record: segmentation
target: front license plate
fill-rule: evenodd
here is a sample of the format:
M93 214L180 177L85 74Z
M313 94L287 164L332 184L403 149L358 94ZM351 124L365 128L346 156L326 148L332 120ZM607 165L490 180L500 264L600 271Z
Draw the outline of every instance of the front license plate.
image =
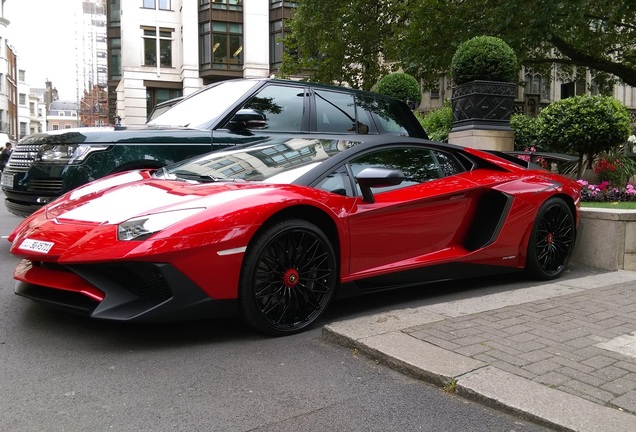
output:
M2 173L1 180L1 186L4 187L13 188L14 186L14 174L8 173Z
M30 239L26 238L28 239L23 240L19 247L19 249L46 254L50 251L54 244L53 242L49 242Z

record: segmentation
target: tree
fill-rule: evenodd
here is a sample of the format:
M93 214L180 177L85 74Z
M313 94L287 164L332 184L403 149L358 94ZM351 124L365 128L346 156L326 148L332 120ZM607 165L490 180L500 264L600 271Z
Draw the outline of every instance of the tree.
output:
M447 70L450 62L449 56L444 51L453 52L453 48L467 38L480 35L490 35L502 38L512 47L523 65L540 70L556 64L589 68L595 73L604 72L617 76L629 85L636 86L636 3L631 0L568 0L543 0L539 2L530 2L526 0L449 0L406 0L402 6L399 21L410 23L396 27L395 37L406 42L409 47L401 46L391 53L391 57L407 55L404 61L431 78Z
M628 111L619 101L611 97L583 95L564 99L555 102L542 110L539 115L541 143L546 149L563 153L578 154L579 158L577 177L581 178L584 168L592 168L595 156L602 152L608 151L620 144L625 142L630 132L631 119Z
M369 90L376 84L379 78L389 72L389 66L380 60L385 48L383 44L389 31L391 24L387 19L390 9L390 2L374 0L304 0L299 2L293 19L289 24L291 33L283 39L285 48L280 74L284 76L309 73L311 81L344 84L354 88Z
M433 84L437 82L439 74L448 72L453 54L460 44L474 36L487 35L499 37L508 43L515 52L521 64L540 72L556 64L566 67L576 66L590 69L595 77L599 73L611 74L631 86L636 86L636 3L632 0L542 0L538 2L523 0L300 0L297 13L293 20L293 39L298 50L297 70L304 69L321 80L342 81L358 87L370 88L382 73L377 73L385 60L395 71L400 67L406 72Z

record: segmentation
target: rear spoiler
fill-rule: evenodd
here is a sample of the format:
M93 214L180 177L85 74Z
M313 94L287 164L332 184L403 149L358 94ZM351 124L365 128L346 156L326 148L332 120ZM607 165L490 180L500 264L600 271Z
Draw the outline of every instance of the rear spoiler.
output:
M507 151L485 150L486 151L508 161L529 169L542 169L537 163L541 159L549 161L574 163L572 162L578 162L578 157L566 154L546 152L520 151ZM526 156L526 158L521 158L518 156Z

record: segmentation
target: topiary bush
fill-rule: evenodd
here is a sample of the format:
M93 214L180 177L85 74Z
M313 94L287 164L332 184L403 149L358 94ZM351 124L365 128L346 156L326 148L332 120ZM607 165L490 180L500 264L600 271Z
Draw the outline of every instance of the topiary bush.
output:
M564 153L575 154L579 156L577 178L581 178L585 168L592 168L596 155L610 150L625 142L630 132L631 119L628 110L621 102L611 97L583 95L555 101L539 113L541 145L548 150Z
M482 80L504 82L516 82L518 67L516 55L510 46L503 40L492 36L478 36L462 43L457 49L451 61L450 74L455 84L457 85L477 80Z
M404 73L393 73L383 76L374 90L378 93L399 99L405 102L413 108L419 104L421 100L421 92L419 82L411 75Z
M431 112L425 115L419 114L415 115L431 140L441 142L448 142L448 136L452 127L453 116L451 107L449 103L445 103L442 107Z

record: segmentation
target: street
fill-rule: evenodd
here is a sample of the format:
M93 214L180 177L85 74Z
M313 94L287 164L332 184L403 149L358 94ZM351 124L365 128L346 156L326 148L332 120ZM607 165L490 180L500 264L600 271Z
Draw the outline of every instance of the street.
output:
M0 271L0 376L0 430L25 431L151 430L266 431L539 431L547 429L517 417L462 398L441 389L400 374L353 351L327 342L321 335L321 325L356 316L509 290L514 288L501 279L468 282L460 288L441 284L429 287L426 292L412 290L337 301L317 326L303 334L282 338L270 338L254 333L235 319L214 320L174 324L140 325L93 321L44 307L13 294L12 272L18 259L10 254L6 236L22 220L1 208L0 213Z

